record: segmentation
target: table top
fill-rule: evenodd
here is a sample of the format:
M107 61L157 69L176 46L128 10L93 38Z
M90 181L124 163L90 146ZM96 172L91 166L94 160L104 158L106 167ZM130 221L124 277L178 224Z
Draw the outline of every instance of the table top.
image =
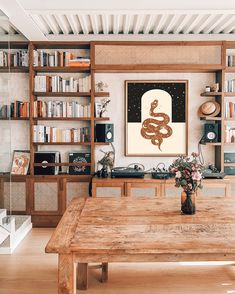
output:
M47 245L46 250L47 253L58 253L62 254L66 253L75 252L78 254L146 254L208 253L225 254L235 254L235 201L231 199L208 200L204 199L197 200L197 211L195 215L181 215L180 210L180 198L172 199L168 198L164 199L146 199L124 198L120 199L108 198L74 198L67 209L56 230Z

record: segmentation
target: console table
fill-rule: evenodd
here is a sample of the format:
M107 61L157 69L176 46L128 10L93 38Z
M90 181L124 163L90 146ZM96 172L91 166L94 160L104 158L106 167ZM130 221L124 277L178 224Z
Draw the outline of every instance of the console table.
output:
M88 283L88 263L98 262L105 264L112 262L165 262L188 261L235 261L235 201L231 199L214 201L198 199L197 204L197 211L195 215L180 215L180 199L137 199L124 197L120 199L108 198L74 198L62 218L46 247L46 253L55 253L59 254L58 265L58 294L76 294L76 283L78 289L87 289ZM107 281L108 275L107 265L103 270L103 281Z
M152 178L151 175L147 175L143 178L102 178L92 177L92 196L95 197L97 196L97 187L116 187L121 188L121 197L127 197L132 196L132 188L154 188L156 197L166 197L166 187L173 187L175 182L173 178L165 180L155 179ZM223 188L225 197L231 197L231 179L226 177L223 179L203 179L202 183L204 187L217 188ZM200 191L198 189L198 196L200 195Z

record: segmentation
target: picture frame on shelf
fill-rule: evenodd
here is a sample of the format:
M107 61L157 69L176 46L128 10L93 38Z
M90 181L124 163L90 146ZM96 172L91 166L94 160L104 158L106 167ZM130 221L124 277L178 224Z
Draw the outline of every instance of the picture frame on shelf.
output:
M129 80L125 81L126 111L126 128L125 155L128 156L169 156L186 155L188 150L188 80L183 80Z
M13 175L27 175L28 173L29 166L30 160L30 151L28 150L14 150L13 155L11 171L12 176Z
M101 102L95 102L95 116L96 118L100 118L101 117L102 109L103 106Z

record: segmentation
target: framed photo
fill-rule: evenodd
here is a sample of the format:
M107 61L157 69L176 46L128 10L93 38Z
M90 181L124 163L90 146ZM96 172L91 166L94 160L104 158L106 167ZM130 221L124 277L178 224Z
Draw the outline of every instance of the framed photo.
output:
M95 117L101 117L100 114L101 116L102 107L102 103L98 102L95 102Z
M126 129L125 156L169 156L186 155L188 150L188 94L188 80L160 80L158 81L125 81L126 111Z
M12 175L27 175L29 166L30 158L30 153L29 151L21 150L15 150L13 154L13 158L11 172Z

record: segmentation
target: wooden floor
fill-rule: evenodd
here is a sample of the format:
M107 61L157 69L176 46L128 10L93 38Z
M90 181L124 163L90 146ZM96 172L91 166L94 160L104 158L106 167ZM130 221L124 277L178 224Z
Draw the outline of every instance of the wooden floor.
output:
M231 265L218 265L204 264L196 265L180 263L167 263L151 264L111 264L109 268L109 282L106 284L99 283L99 270L93 269L89 271L89 290L81 292L88 294L94 293L97 294L145 294L149 293L164 294L229 294L235 293L235 266ZM13 255L0 255L0 294L53 294L57 293L57 255L44 254L44 248L52 232L52 229L33 229L31 233L27 236L18 248Z

